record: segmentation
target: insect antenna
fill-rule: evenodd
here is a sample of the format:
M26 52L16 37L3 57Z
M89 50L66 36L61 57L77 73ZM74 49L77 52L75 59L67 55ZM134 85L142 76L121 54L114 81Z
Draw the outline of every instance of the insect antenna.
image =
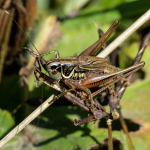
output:
M41 55L40 53L33 43L25 32L19 25L15 19L13 17L8 11L4 9L2 5L0 5L0 6L2 9L3 10L4 10L6 14L8 14L11 18L16 24L18 27L24 34L33 46L37 52Z

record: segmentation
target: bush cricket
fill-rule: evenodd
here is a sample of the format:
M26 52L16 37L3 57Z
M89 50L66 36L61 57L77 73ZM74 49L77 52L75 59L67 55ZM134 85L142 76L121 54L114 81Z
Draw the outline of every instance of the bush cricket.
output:
M100 118L96 115L94 108L94 104L93 97L113 84L135 72L144 66L144 62L141 62L126 69L121 69L114 67L116 66L109 65L109 61L105 58L101 58L93 56L96 54L106 41L117 26L119 24L118 21L115 21L105 34L98 40L93 44L81 53L79 56L75 55L71 57L60 58L58 52L56 51L52 51L48 53L41 55L37 54L32 50L28 48L26 48L32 56L36 57L35 68L35 70L41 71L40 63L48 73L50 78L51 78L56 82L62 82L69 87L71 91L76 92L76 90L82 92L80 91L84 91L88 96L83 100L90 100L93 115L94 115L96 120ZM45 55L53 53L57 54L56 55L56 58L47 61L41 57ZM100 86L99 90L92 93L91 92L89 88L98 87L96 86ZM39 79L34 72L35 78L35 82L37 86L38 84ZM63 96L66 92L62 94ZM113 111L115 107L111 110Z
M42 65L44 69L48 72L49 76L53 81L54 82L62 82L69 88L67 92L62 93L61 96L66 94L68 91L72 91L75 93L79 93L78 96L85 101L90 101L92 110L91 113L94 115L95 119L100 119L96 113L95 113L93 97L107 88L118 81L125 78L126 77L135 72L144 66L144 62L141 62L126 69L122 69L117 68L114 66L110 65L107 59L103 58L95 57L96 53L97 54L101 47L103 47L106 41L110 36L113 32L119 23L118 21L115 21L105 34L101 36L98 40L89 47L82 52L79 56L75 55L70 57L60 58L59 55L58 51L54 50L47 53L41 55L31 41L32 44L35 48L38 53L38 54L34 52L34 51L30 49L25 47L33 57L36 57L35 66L35 70L39 71L40 73L41 69L40 65ZM46 61L42 56L50 54L55 52L56 58ZM96 87L99 86L101 88L93 93L92 94L90 88ZM36 71L34 71L35 81L37 87L38 85L39 80L36 74ZM84 92L86 96L87 97L83 99L82 94L80 93ZM11 16L6 10L4 11ZM12 18L18 26L16 21ZM113 111L115 107L111 110ZM26 34L27 38L29 37ZM25 33L22 29L21 30Z

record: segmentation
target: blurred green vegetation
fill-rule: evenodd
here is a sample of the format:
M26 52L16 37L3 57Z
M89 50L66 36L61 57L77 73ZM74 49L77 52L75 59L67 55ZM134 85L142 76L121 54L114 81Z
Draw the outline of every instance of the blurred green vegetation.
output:
M143 14L150 8L150 0L118 0L114 1L104 0L75 0L77 1L69 0L38 0L38 9L37 18L33 27L29 33L31 39L37 48L41 47L39 44L47 33L43 30L48 26L47 21L51 15L56 16L59 23L59 30L61 34L61 38L51 39L55 44L50 50L58 50L61 57L73 56L75 53L79 54L97 40L98 38L97 30L93 22L94 21L105 32L115 20L118 20L120 23L115 32L109 39L107 43L108 44L114 40L118 36ZM72 150L88 149L93 144L99 144L108 136L107 129L97 128L98 124L89 123L78 127L73 126L73 120L83 118L88 114L79 108L72 106L58 106L56 107L52 106L43 113L37 130L33 133L37 124L37 120L33 121L30 125L26 127L24 131L16 136L1 149L21 149L25 146L25 149L49 149L53 150L57 148L61 150L67 149ZM130 135L136 150L148 150L150 146L150 120L149 116L150 112L149 108L150 104L149 98L150 80L149 57L150 57L149 50L150 46L149 45L143 56L142 60L146 62L145 67L135 75L137 77L134 82L126 91L121 101L123 116L129 119L133 119L144 127L136 133L130 133ZM39 98L42 94L42 83L40 82L39 88L35 88L33 73L29 78L28 86L24 88L21 86L21 82L18 73L16 73L9 76L2 75L3 77L0 88L0 112L0 136L2 137L7 134L10 130L24 119L28 115L29 115L34 108L25 106L18 110L16 114L11 115L12 111L22 102L30 98ZM149 20L135 33L130 37L120 46L121 50L119 51L120 61L120 67L123 68L130 66L135 56L141 42L142 37L149 32L150 22ZM123 149L129 149L126 140L124 133L121 131L113 131L113 136L119 139L123 145ZM46 99L55 91L44 84L43 92ZM54 57L54 55L49 55L44 57L47 60ZM27 41L25 46L32 48L31 44ZM25 54L26 59L29 59L29 55ZM34 143L30 140L33 139ZM141 71L143 75L141 76Z

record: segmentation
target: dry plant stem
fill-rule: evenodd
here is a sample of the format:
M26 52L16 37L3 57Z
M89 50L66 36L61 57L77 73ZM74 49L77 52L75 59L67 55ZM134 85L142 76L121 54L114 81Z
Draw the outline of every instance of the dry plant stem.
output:
M112 125L111 127L112 120L110 119L107 120L108 130L108 150L113 150L113 146L112 133Z
M124 131L127 137L128 145L129 143L130 150L135 150L130 137L129 134L129 133L128 129L124 120L121 112L120 109L117 109L117 110L119 114L119 118Z
M134 32L147 21L150 19L150 10L149 10L143 15L135 22L125 31L116 39L104 49L101 53L96 56L99 57L105 58L107 56L116 48L125 40Z
M42 107L40 106L25 119L17 126L3 138L0 142L0 148L11 139L24 128L32 121L42 112L56 100L55 96L53 95L49 97L42 105Z

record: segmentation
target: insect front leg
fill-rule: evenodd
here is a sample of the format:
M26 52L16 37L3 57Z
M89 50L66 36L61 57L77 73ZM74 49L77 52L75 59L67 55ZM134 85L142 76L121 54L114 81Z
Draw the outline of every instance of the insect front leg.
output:
M60 58L59 54L57 50L54 50L44 54L39 54L35 53L32 49L25 47L23 48L27 50L28 50L29 53L34 57L42 57L49 54L55 53L56 58Z
M39 79L37 75L36 76L36 71L41 72L41 65L42 65L44 69L48 72L47 69L47 64L46 60L44 60L41 56L40 58L38 57L35 58L34 69L34 78L36 86L37 88L39 84Z
M34 78L36 87L40 86L39 85L39 79L37 75L36 74L35 70L39 70L37 71L41 72L41 68L39 58L36 58L34 65L35 69L34 67Z
M68 90L63 87L65 86L60 85L59 82L53 82L54 80L45 74L35 68L34 72L36 75L36 76L38 79L39 80L51 87L58 91L63 92L64 90L66 91ZM76 105L88 112L91 112L91 108L89 108L89 107L85 105L84 101L83 101L78 97L77 97L73 94L69 92L63 96L65 97L65 98L75 105Z

